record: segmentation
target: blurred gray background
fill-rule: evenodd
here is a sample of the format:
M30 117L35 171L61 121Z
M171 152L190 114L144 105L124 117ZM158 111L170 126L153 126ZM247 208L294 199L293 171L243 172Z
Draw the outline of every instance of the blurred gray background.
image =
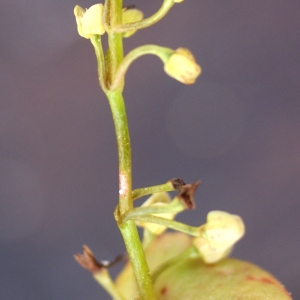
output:
M197 210L179 215L179 220L196 226L203 223L208 211L218 209L242 215L247 227L247 233L235 249L233 256L251 261L272 272L286 287L296 299L300 299L299 271L300 267L300 217L300 21L299 16L300 4L299 0L227 0L203 1L189 0L175 6L165 18L154 26L140 31L125 41L125 52L143 44L152 43L175 48L182 46L191 49L204 72L193 86L185 86L166 76L159 60L153 56L141 57L130 69L126 78L125 96L131 133L133 158L133 184L135 188L162 183L177 176L190 183L201 178L202 184L196 194ZM104 95L98 86L94 52L89 41L78 36L73 11L75 4L90 8L94 1L64 1L0 0L0 225L0 300L109 299L103 290L73 259L73 254L80 251L83 244L89 245L99 259L111 260L125 250L112 214L118 197L118 174L116 144L110 111ZM159 8L162 1L124 1L125 5L136 4L148 17Z

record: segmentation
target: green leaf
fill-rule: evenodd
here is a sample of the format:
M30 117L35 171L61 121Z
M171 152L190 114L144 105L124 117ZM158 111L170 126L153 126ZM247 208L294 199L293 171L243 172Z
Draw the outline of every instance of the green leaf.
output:
M193 258L191 257L178 261L160 274L154 284L155 291L157 295L158 299L165 300L252 300L288 300L292 299L290 295L276 278L266 271L253 264L248 262L230 258L225 259L215 264L206 264L199 258ZM149 265L152 272L158 265L166 260L176 256L191 245L190 238L184 234L178 233L166 233L155 240L146 251L146 255ZM128 299L138 298L132 271L128 264L118 277L116 281L117 286Z

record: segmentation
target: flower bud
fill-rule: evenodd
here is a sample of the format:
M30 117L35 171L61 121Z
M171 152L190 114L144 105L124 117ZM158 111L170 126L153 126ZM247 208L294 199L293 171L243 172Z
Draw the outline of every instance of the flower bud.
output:
M200 253L203 259L207 263L213 263L223 258L229 254L231 250L233 245L244 235L245 231L244 224L242 220L239 216L230 214L226 212L220 211L211 211L207 216L207 223L200 227L201 236L194 239L194 244Z
M153 206L166 205L171 202L171 199L168 193L162 192L158 193L155 193L150 197L143 203L142 207L149 206ZM156 235L159 235L163 233L167 228L167 227L162 225L140 221L136 221L136 225L142 227L143 227L148 230L152 233ZM153 214L154 216L158 216L167 219L171 220L174 219L175 213L163 213L159 214Z
M135 8L126 8L126 6L123 10L122 15L122 24L126 24L141 21L143 18L143 13L139 10ZM125 38L129 37L135 33L136 31L137 30L133 30L123 33L123 37Z
M75 20L76 18L77 27L79 35L89 40L92 35L103 35L105 32L104 25L103 27L102 22L103 4L99 4L92 5L89 9L85 10L81 7L77 5L75 6L74 10Z
M179 48L174 51L171 55L166 61L164 65L164 69L167 74L177 80L185 84L193 84L198 76L200 75L201 71L201 67L197 64L193 55L188 49L184 48Z

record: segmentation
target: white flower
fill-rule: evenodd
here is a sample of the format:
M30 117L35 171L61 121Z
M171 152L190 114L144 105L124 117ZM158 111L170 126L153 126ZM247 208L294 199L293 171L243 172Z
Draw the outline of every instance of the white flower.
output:
M85 10L81 7L77 5L75 6L74 10L74 14L76 19L77 27L79 35L89 40L92 35L103 35L105 32L104 25L103 27L102 22L103 4L99 3L92 6L89 9Z
M212 263L216 262L229 254L234 244L240 239L241 239L245 232L245 228L244 224L242 220L239 216L231 214L221 211L211 211L207 216L207 223L203 225L199 228L200 232L200 237L194 238L194 244L198 250L202 257L204 261L208 263Z

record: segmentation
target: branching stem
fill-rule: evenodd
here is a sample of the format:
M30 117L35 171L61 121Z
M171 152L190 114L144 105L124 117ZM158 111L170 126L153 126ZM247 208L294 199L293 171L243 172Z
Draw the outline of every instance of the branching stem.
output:
M122 94L123 83L120 83L117 89L113 91L109 90L105 91L109 102L114 122L118 149L119 167L119 206L118 204L119 213L123 214L133 209L132 192L132 176L131 149L129 132L124 101ZM154 300L156 299L145 256L135 223L130 220L126 222L118 225L124 240L125 244L134 272L141 300ZM106 81L109 86L114 79L118 68L123 58L123 42L121 33L108 32L108 58L106 58L106 69L109 69L109 74L106 75ZM108 0L106 4L110 26L116 26L122 23L122 0Z

